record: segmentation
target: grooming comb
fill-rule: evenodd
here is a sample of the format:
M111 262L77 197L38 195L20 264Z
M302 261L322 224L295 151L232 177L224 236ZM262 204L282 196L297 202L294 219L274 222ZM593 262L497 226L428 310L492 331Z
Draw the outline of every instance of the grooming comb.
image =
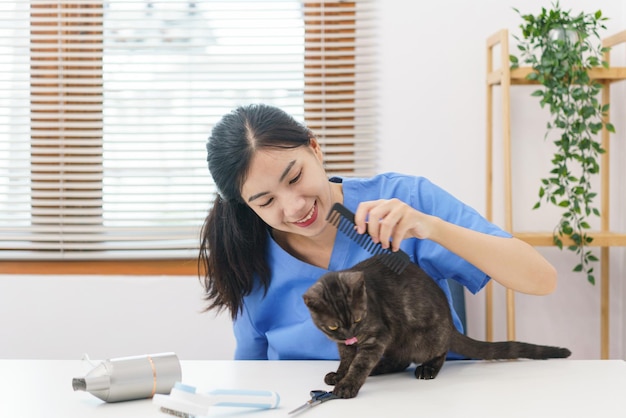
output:
M394 252L388 249L384 249L380 243L375 243L368 233L362 234L357 233L355 226L355 218L352 212L340 203L335 203L328 214L326 220L371 254L375 256L380 255L380 261L394 272L400 274L407 266L411 262L408 254L401 250Z

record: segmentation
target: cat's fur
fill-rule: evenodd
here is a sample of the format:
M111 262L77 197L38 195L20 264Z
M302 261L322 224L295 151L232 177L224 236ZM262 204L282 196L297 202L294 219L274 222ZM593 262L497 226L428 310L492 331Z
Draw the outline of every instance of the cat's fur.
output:
M347 270L327 273L306 291L303 297L316 326L339 345L340 362L337 372L327 373L324 383L335 386L333 393L342 398L355 397L368 376L372 375L402 371L412 363L418 364L414 375L420 379L434 379L442 367L450 350L470 358L487 360L527 358L532 359L563 358L570 356L571 352L567 348L550 347L511 341L503 342L485 342L474 340L458 332L454 326L448 301L442 289L420 268L412 263L399 275L395 274L377 259L383 255L370 258Z

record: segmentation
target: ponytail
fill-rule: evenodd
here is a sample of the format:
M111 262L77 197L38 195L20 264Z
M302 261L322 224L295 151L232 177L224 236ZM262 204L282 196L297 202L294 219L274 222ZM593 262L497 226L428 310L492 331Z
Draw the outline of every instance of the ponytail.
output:
M228 309L232 318L236 318L243 308L243 298L252 292L255 286L255 275L266 292L270 281L270 271L266 258L268 226L244 203L232 200L227 201L218 196L202 227L199 261L204 270L203 284L205 289L205 300L209 303L206 310L217 309Z

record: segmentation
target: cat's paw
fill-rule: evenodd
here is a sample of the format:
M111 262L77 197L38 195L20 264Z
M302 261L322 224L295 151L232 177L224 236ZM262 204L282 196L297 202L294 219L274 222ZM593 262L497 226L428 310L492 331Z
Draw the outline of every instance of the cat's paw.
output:
M360 389L359 385L348 384L342 383L338 383L333 390L332 393L340 398L347 399L356 397Z
M328 373L327 373L324 379L324 382L328 385L336 385L341 379L341 377L335 372L330 372Z
M417 366L415 370L415 377L418 379L429 380L434 379L437 375L439 370L431 366L422 364L422 365Z

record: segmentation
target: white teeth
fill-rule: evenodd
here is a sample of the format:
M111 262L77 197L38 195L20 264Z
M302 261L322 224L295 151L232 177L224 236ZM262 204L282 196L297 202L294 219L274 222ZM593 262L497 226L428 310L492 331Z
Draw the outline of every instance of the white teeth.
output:
M315 206L313 206L310 211L305 218L302 219L296 222L297 223L303 223L307 221L312 217L314 212Z

